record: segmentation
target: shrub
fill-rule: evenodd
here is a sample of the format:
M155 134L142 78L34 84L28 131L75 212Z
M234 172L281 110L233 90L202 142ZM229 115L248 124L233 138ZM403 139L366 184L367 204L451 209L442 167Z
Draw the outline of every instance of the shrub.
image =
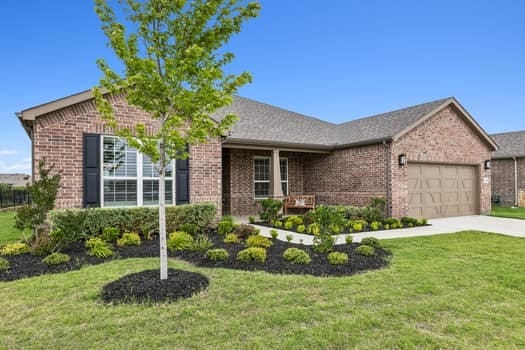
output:
M305 232L306 228L305 225L300 225L298 226L297 227L297 232L301 233Z
M232 233L225 235L224 243L231 244L238 244L240 241L237 235Z
M354 222L351 227L353 232L361 232L363 229L363 224L360 222Z
M7 256L25 254L23 253L27 253L30 251L30 247L25 243L12 243L4 246L5 247L0 248L0 255Z
M264 263L266 259L266 251L264 248L258 247L251 247L240 251L239 252L237 256L237 260L243 262L248 262L253 261L257 262Z
M268 248L272 246L273 242L269 239L260 235L251 235L246 241L246 246L249 247L257 247Z
M384 226L389 225L390 229L394 229L401 228L402 226L401 220L400 220L396 218L388 218L383 221L383 223L386 225Z
M45 264L50 265L58 265L66 263L70 261L70 256L66 254L56 252L49 255L42 260Z
M257 219L253 216L249 216L248 219L248 220L250 224L254 224L256 220Z
M348 245L352 243L353 241L353 237L350 235L346 235L345 240L346 244L348 244Z
M321 233L321 229L319 224L317 223L313 223L307 226L307 232L311 234L316 236L320 234Z
M342 231L342 226L337 224L333 224L329 226L329 231L331 234L335 234L337 235L341 233Z
M258 230L254 227L250 225L246 224L243 224L236 226L233 232L234 233L241 239L243 239L256 234L258 233Z
M410 224L409 222L407 226L410 228L415 226L414 225L414 224L410 222Z
M10 265L9 266L9 261L7 259L0 257L0 272L6 271L8 270Z
M9 268L9 261L5 258L0 258L0 272L7 271Z
M380 229L381 227L381 223L376 221L375 221L370 224L370 228L372 231L376 231Z
M197 235L200 231L200 229L196 224L190 223L185 223L181 225L180 224L179 230L187 233L193 236Z
M273 221L273 226L277 228L281 228L283 225L282 221L278 220L274 220L276 221Z
M400 219L403 225L405 226L412 227L416 225L418 220L416 218L410 217L405 216ZM409 226L409 224L412 224L412 226Z
M279 217L279 211L281 210L282 206L282 201L273 199L265 199L260 201L262 208L260 215L261 220L266 221L264 222L269 223L273 221Z
M344 216L342 212L336 207L330 206L319 205L316 209L312 211L311 215L313 216L315 223L317 223L321 234L329 234L330 228L336 226L342 227L344 223Z
M95 257L100 258L105 258L113 256L114 252L112 250L111 245L100 238L94 237L86 241L85 246L88 250L88 254Z
M124 233L122 237L123 238L118 239L117 241L117 245L120 246L138 246L141 244L141 240L139 234L134 232L129 232L131 233Z
M101 237L104 241L113 243L118 239L120 235L120 231L118 228L112 227L105 227L103 231Z
M289 248L284 251L283 256L284 259L292 263L293 264L309 264L311 263L311 259L309 255L306 251L296 248Z
M223 218L223 220L219 222L217 230L217 233L220 235L225 235L230 233L234 230L235 226L230 216L230 220Z
M51 236L47 234L40 234L32 243L30 249L30 254L38 256L45 256L50 254L57 248L57 244Z
M278 231L274 229L271 229L270 232L270 234L273 239L277 239L278 235Z
M386 224L383 226L385 230L389 230L390 229L390 225L388 224Z
M423 226L427 224L427 219L418 219L416 223L416 226Z
M206 252L206 256L209 260L214 261L223 261L228 259L229 257L229 253L224 249L220 248L218 249L211 249Z
M287 242L291 242L293 239L293 235L289 234L290 235L286 235L286 237L285 237L287 241Z
M334 237L330 236L331 235L327 235L325 236L318 236L314 237L312 249L317 253L326 253L332 250L335 241Z
M361 244L364 245L373 246L371 247L379 248L381 247L381 243L380 242L377 238L373 237L366 237L361 240Z
M327 259L330 265L343 265L347 263L348 261L348 256L346 253L340 252L332 252L328 254Z
M60 231L60 234L54 236L54 238L60 246L65 246L70 243L80 241L86 237L83 231L83 225L89 211L84 209L68 209L64 210L59 210L51 211L50 214L51 232Z
M284 225L284 228L288 230L291 230L294 226L293 222L289 221L286 221Z
M209 237L203 234L199 234L195 239L194 238L188 250L198 252L205 252L209 250L213 245L212 241L209 238Z
M290 222L293 225L291 226L296 226L303 225L303 218L299 216L295 215L294 215L286 218L286 223Z
M355 251L359 254L366 256L370 256L374 255L375 250L373 246L363 244L359 246L358 246Z
M191 247L193 240L192 236L185 232L179 231L175 231L170 234L168 239L167 242L167 248L171 251L178 251L187 250Z

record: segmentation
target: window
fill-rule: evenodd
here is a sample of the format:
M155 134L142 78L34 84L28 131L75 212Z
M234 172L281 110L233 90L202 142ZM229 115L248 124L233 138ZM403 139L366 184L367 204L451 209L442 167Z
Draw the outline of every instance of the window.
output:
M258 157L254 159L254 182L255 198L265 198L269 197L270 193L271 165L271 158L265 157ZM285 158L280 158L281 178L281 183L283 194L286 195L288 194L288 160Z
M137 150L127 145L126 141L117 137L111 136L102 136L102 163L102 184L103 182L102 191L102 206L106 207L113 206L126 206L157 205L159 194L159 175L157 169L148 156L140 154ZM173 204L173 199L174 183L173 176L174 174L172 161L166 170L165 194L166 204Z

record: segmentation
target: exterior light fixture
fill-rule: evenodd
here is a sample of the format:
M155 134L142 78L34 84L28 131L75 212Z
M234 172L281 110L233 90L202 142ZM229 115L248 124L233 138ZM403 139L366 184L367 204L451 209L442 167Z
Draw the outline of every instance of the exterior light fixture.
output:
M484 168L487 169L491 169L492 167L491 160L486 160L484 163Z
M407 163L407 158L406 154L400 154L398 157L398 162L399 166L405 166Z

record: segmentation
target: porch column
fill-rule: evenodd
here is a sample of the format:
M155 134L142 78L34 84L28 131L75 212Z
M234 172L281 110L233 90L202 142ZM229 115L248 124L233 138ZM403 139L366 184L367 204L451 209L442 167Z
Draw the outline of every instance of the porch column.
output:
M280 160L279 149L272 149L272 174L271 178L272 188L272 198L280 198L284 197L282 190L281 179Z

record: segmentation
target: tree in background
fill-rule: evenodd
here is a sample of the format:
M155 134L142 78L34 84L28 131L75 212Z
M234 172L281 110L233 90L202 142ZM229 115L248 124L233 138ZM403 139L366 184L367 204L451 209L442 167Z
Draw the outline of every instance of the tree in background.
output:
M108 125L118 135L127 139L130 145L150 157L157 166L159 177L159 226L160 248L160 279L167 279L166 223L165 218L165 180L166 168L172 160L188 158L188 145L206 142L211 138L223 135L234 123L235 115L228 115L218 123L209 117L218 109L231 103L233 94L244 84L251 82L251 75L246 72L237 75L224 73L224 67L234 59L233 53L221 50L233 34L240 33L243 22L258 15L260 6L256 1L243 5L241 0L119 0L127 19L126 24L119 23L113 9L106 0L95 0L97 14L103 24L102 28L108 39L110 45L124 66L124 71L120 74L111 69L103 59L96 62L104 75L100 84L103 89L95 88L94 92L97 108ZM118 125L111 104L106 98L106 93L112 95L123 94L129 104L150 113L152 118L157 121L159 128L154 134L148 133L143 123L137 123L131 128Z

